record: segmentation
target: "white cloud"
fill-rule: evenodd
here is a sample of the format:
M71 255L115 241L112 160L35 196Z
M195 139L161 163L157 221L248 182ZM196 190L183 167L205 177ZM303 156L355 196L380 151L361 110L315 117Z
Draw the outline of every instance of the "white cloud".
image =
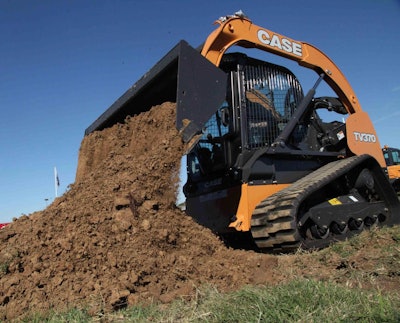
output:
M391 118L395 116L400 115L400 111L396 111L396 112L384 116L373 121L375 122L372 123L376 124Z
M400 91L400 85L395 87L392 89L392 92L395 92Z

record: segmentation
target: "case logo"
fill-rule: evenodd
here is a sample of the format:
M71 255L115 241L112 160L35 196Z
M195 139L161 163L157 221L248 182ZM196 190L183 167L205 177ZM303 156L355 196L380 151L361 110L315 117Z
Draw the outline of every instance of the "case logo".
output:
M301 43L297 43L290 40L286 38L281 37L281 36L276 34L272 34L272 36L266 31L262 29L261 29L257 31L257 36L260 42L271 47L275 47L287 52L301 57L302 55L302 47Z

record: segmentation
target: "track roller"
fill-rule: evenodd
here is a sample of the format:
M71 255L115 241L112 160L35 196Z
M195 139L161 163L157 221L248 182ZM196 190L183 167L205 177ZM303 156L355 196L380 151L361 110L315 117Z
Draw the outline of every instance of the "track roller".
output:
M376 160L368 155L350 157L327 164L280 191L262 201L255 209L253 213L251 233L255 242L261 251L269 252L274 251L293 251L300 246L304 248L321 248L334 241L342 240L376 224L389 225L400 222L400 204L396 194Z

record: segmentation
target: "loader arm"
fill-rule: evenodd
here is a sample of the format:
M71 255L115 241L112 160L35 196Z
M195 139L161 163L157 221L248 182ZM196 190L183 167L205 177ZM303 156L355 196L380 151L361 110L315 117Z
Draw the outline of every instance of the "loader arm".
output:
M312 69L318 74L324 73L326 82L334 89L350 114L361 111L357 98L353 90L343 74L335 64L325 54L315 47L306 43L294 40L254 24L248 19L242 16L232 16L223 21L219 20L216 22L221 25L209 35L202 49L201 54L218 67L223 55L231 46L236 45L247 48L256 48L296 61L302 66Z
M347 122L348 142L349 148L354 155L368 154L373 156L379 163L383 167L385 167L385 161L382 153L380 144L372 123L367 113L363 111L353 90L346 78L340 70L327 55L315 47L309 44L289 38L254 24L241 13L232 16L224 17L216 21L220 26L211 33L204 44L201 54L218 67L223 55L231 46L235 45L247 48L255 48L281 56L297 62L300 65L315 71L319 75L324 74L324 79L336 93L349 114Z

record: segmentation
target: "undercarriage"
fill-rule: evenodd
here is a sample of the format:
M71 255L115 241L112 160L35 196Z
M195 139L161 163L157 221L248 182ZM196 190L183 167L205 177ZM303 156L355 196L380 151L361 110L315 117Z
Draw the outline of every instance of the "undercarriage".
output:
M251 222L251 233L258 248L263 251L275 252L290 251L300 248L322 248L332 242L345 239L354 234L374 225L389 224L394 224L400 211L400 205L396 195L376 161L368 155L352 157L327 164L284 189L262 201L254 210Z

